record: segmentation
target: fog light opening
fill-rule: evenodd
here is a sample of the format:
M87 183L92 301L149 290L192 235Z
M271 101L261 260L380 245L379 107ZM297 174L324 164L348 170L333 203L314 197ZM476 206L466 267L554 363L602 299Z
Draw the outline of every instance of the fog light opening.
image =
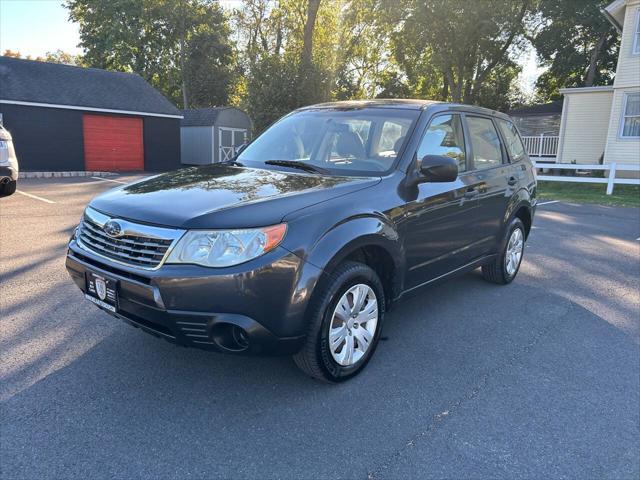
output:
M242 328L236 325L228 323L218 323L213 326L211 333L211 337L214 343L219 347L224 350L232 352L241 352L247 350L249 347L249 337L247 332Z
M249 344L249 340L247 332L243 329L239 327L235 326L232 329L233 338L236 344L243 350L248 348Z

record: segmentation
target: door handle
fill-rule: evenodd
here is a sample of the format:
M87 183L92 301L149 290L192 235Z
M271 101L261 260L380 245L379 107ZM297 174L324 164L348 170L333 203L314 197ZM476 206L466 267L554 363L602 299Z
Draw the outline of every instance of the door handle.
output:
M509 178L507 183L508 183L509 186L515 186L517 184L517 180L515 176L514 178L513 176Z
M474 198L479 195L479 194L478 190L472 187L469 187L466 191L465 190L464 197L470 199L470 198Z

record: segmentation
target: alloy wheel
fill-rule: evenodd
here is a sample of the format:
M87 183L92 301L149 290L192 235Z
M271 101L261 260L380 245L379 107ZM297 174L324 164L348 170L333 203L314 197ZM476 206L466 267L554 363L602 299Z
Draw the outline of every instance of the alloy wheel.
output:
M342 295L335 308L329 327L329 349L334 360L341 366L350 366L362 359L371 346L375 335L378 322L378 300L372 288L365 284L358 284L351 287Z
M509 276L513 276L516 272L520 263L522 257L524 245L524 236L522 230L519 228L515 228L512 233L507 244L505 255L505 265L506 271Z

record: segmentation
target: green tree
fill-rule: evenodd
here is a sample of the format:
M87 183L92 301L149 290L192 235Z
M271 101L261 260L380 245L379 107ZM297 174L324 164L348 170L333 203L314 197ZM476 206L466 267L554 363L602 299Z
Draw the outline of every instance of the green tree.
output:
M263 56L255 64L247 81L247 93L244 106L252 119L256 132L259 133L279 118L300 106L298 76L299 72L297 64L286 61L281 56L275 55Z
M616 30L603 16L600 9L609 4L610 0L539 0L539 27L532 33L532 41L542 65L549 68L537 81L538 96L540 101L554 100L560 98L559 89L565 87L574 87L604 85L611 83L616 67L619 40Z
M13 51L9 49L5 49L2 55L2 56L10 58L19 58L17 59L23 58L20 52L18 51Z
M59 49L54 52L47 52L42 60L47 62L64 64L68 65L79 66L84 66L84 59L82 55L74 55Z
M331 99L336 60L337 29L340 0L245 0L242 6L234 11L233 18L239 49L239 62L244 78L242 88L244 95L240 100L240 106L246 109L252 117L257 132L261 131L282 115L298 107Z
M391 86L392 78L399 80L400 73L394 61L391 49L391 37L395 23L384 9L385 0L347 0L342 7L342 14L340 20L340 35L337 54L338 58L335 89L334 94L339 99L362 98L373 98L385 91L387 95L395 88Z
M396 97L430 98L475 103L506 110L519 97L516 80L520 70L517 59L525 44L525 26L533 15L533 0L343 0L245 0L233 15L238 48L239 65L244 75L237 99L249 111L259 132L282 114L302 105L333 99Z
M464 0L402 0L398 2L388 2L388 10L401 9L404 18L402 25L394 40L398 61L414 85L414 89L432 94L436 84L440 99L450 99L455 102L478 103L489 106L498 107L505 103L502 99L508 98L519 69L515 59L525 43L525 23L533 8L532 0L476 0L472 2Z
M76 66L83 66L83 59L82 55L74 55L59 49L54 52L47 52L44 57L39 56L34 58L30 55L23 57L19 51L13 51L9 49L5 49L1 56L14 58L32 60L46 62L64 64Z
M185 108L226 104L232 86L234 74L233 49L229 39L229 27L224 13L215 0L109 0L67 0L65 5L69 10L71 19L80 25L81 46L85 49L84 63L89 66L113 70L138 73L173 101Z

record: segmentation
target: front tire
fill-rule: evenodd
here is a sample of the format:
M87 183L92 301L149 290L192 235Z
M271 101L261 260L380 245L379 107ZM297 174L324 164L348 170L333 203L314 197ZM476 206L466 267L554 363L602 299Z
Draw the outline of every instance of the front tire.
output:
M519 218L514 218L511 222L506 230L505 238L502 240L500 252L496 258L492 263L482 266L482 274L485 279L493 283L505 285L512 282L515 278L519 270L522 261L526 236L524 224Z
M0 197L10 196L10 195L14 194L17 188L17 181L15 180L11 180L13 181L10 181L5 184L0 184Z
M361 372L370 360L379 342L385 311L385 298L382 284L375 271L366 265L356 262L346 262L335 270L329 279L319 286L319 290L312 301L309 314L309 328L304 347L293 357L297 366L308 375L319 380L332 383L345 381Z

